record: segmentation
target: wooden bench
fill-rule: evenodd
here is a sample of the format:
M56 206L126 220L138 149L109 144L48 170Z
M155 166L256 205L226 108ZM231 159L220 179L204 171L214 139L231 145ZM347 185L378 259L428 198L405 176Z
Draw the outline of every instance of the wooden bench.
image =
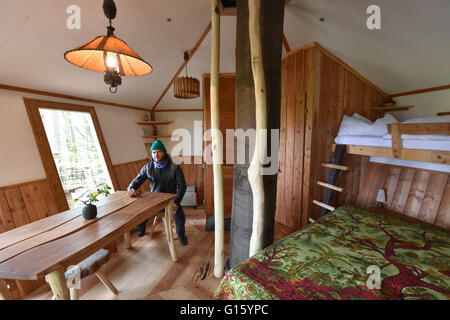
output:
M115 287L107 278L104 273L99 270L109 259L111 252L110 250L101 249L86 259L81 262L76 266L80 268L80 280L93 274L95 274L100 280L113 294L117 295L118 291ZM78 290L75 286L70 289L70 300L78 300ZM73 272L68 271L64 274L67 281L72 276Z

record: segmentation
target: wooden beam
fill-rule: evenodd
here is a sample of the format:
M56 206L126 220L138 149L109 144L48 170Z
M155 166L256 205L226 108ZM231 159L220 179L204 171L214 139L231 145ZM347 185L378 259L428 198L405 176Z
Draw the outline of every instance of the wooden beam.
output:
M398 97L412 95L418 94L431 92L450 89L450 84L448 85L446 85L429 88L416 90L398 93L392 94L388 96L392 98Z
M65 99L81 101L85 102L92 103L107 105L118 107L131 109L143 111L150 111L152 110L140 107L128 105L121 104L99 100L80 97L62 94L55 93L46 91L37 90L26 88L6 85L4 84L0 84L0 89L27 93L53 97Z
M283 45L287 53L291 52L291 49L289 45L286 37L284 33L283 34L283 38L282 36L283 44Z
M416 107L414 106L394 106L392 107L376 107L372 108L372 110L379 111L389 112L402 111L406 111L410 109Z
M224 271L224 207L223 184L223 174L221 162L223 155L221 155L223 148L219 135L220 125L219 90L220 54L220 17L219 0L212 0L211 25L212 30L211 45L211 81L210 94L212 141L214 188L214 207L215 229L215 247L214 274L216 278L222 278Z
M450 116L450 112L439 112L441 113L437 113L437 116Z
M135 121L136 124L141 125L168 125L174 123L174 121Z
M441 164L450 164L450 152L446 151L434 151L430 150L410 149L405 149L403 148L401 152L400 159L405 160L428 162L436 163ZM386 147L361 146L351 145L347 145L347 153L357 155L374 156L388 158L395 158L392 148Z
M410 123L406 124L391 124L387 125L388 129L388 132L394 134L394 128L398 127L399 134L418 135L450 135L450 123Z
M202 43L212 27L212 23L210 22L203 32L198 40L192 49L190 50L188 59L184 61L171 80L163 92L154 105L152 109L153 110L155 110L165 95L172 85L175 80L177 79L178 75L182 72L186 65L191 59L194 55L197 50Z
M154 110L154 112L202 112L205 110L201 109L157 109L159 110Z
M395 124L390 125L390 131L392 135L392 145L393 153L395 158L400 158L402 151L402 144L401 133L398 122Z

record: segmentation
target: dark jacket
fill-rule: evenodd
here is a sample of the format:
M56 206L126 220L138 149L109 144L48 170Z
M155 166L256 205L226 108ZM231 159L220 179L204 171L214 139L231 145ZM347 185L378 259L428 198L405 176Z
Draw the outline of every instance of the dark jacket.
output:
M178 195L178 198L173 201L178 205L180 205L187 187L183 172L180 166L175 164L168 158L169 162L165 168L161 169L155 168L152 158L141 170L134 180L129 184L128 190L132 189L137 190L148 178L150 181L150 192L156 192L169 193Z

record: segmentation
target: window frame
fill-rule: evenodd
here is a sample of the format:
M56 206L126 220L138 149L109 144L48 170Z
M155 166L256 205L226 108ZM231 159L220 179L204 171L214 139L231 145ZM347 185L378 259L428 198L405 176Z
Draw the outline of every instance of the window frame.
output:
M48 180L55 196L58 212L69 210L69 206L66 199L61 181L54 160L39 109L41 108L65 111L72 111L88 113L90 114L107 168L109 174L115 191L119 190L118 181L114 172L112 163L100 125L96 112L94 107L44 100L25 98L23 98L33 132L44 169Z

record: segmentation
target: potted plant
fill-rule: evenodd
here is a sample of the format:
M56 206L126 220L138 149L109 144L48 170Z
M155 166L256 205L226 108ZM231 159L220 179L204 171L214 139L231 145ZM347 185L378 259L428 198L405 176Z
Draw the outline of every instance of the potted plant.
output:
M82 200L79 198L74 200L74 202L82 201L85 205L82 210L83 216L84 218L88 220L93 219L97 216L97 209L96 205L92 204L99 201L97 197L101 194L102 194L106 197L110 195L110 191L108 191L112 189L108 185L104 185L102 188L98 188L96 192L91 193L87 195L87 200Z

